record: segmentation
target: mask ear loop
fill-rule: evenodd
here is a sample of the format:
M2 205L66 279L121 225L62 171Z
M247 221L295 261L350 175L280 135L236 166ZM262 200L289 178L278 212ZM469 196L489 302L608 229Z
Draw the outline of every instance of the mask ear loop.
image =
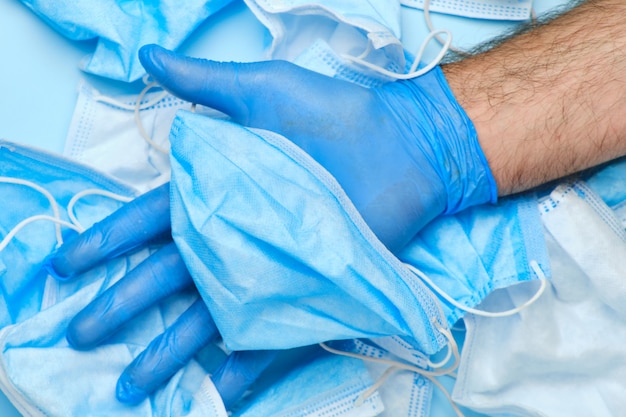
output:
M430 14L430 0L424 0L423 9L424 17L425 21L430 33L435 33L434 38L443 46L447 41L451 39L451 35L448 36L446 40L442 39L439 35L438 30L434 29L434 26ZM448 46L448 49L461 56L469 56L470 54L465 51L455 47L451 45L451 41Z
M446 388L435 377L448 375L454 372L458 365L460 358L458 347L451 334L448 330L443 328L435 319L434 322L438 329L448 340L448 346L451 346L456 358L455 364L448 368L433 371L429 371L403 362L380 358L371 357L364 355L340 350L332 348L324 343L318 344L325 350L334 354L377 363L384 364L389 366L373 385L366 390L359 394L354 403L356 407L360 406L394 373L400 371L407 371L416 373L430 380L435 386L441 390L448 400L458 417L464 417L464 415L457 405L455 404Z
M429 366L435 369L431 371L400 361L381 358L377 358L355 353L342 351L330 347L324 343L320 343L321 347L331 353L382 364L390 366L373 385L359 395L355 401L355 406L359 406L377 390L394 372L401 371L409 371L420 375L428 379L438 388L442 391L448 400L458 417L465 417L462 412L452 399L445 387L435 378L440 376L453 375L460 363L460 355L458 346L450 330L447 329L447 320L440 303L432 291L426 285L424 290L428 291L436 306L439 314L439 319L433 318L432 323L437 330L449 341L446 345L448 349L447 355L442 361L435 363L428 361ZM454 355L454 363L444 369L444 367Z
M166 97L168 96L168 92L164 91L153 99L142 104L142 101L145 96L151 89L160 87L158 83L153 81L149 82L149 75L145 75L142 80L146 85L138 95L135 105L130 105L100 94L93 99L125 110L134 111L134 119L141 136L151 147L160 152L165 154L169 154L169 149L162 147L155 142L146 131L140 117L140 111L156 105Z
M78 231L82 233L85 229L79 221L75 215L74 208L77 202L81 199L88 195L98 195L113 199L122 202L127 203L133 200L133 197L128 197L116 194L108 191L97 189L86 189L74 195L70 200L67 206L66 210L71 223L75 226Z
M452 39L452 35L450 31L446 30L437 30L429 33L422 43L418 52L412 64L408 73L396 73L382 68L363 59L371 50L371 46L368 41L368 47L362 54L357 57L345 54L341 55L343 58L370 69L378 73L395 80L406 80L418 77L428 72L438 65L449 49ZM440 51L436 57L426 66L419 70L417 68L426 49L431 40L441 34L447 34L447 40L443 43Z
M434 284L426 275L410 264L405 264L405 266L415 274L418 278L449 303L466 312L485 317L489 317L493 318L510 316L518 313L532 305L545 291L547 287L547 278L536 261L532 260L529 264L531 268L535 273L541 282L541 286L533 296L522 305L512 309L500 312L491 312L467 307L459 303Z
M59 206L52 194L42 187L30 181L16 178L6 177L0 177L0 183L6 183L26 186L44 195L49 202L54 216L44 215L38 215L32 216L23 220L14 227L3 239L0 243L0 252L4 250L19 231L27 225L33 222L43 220L55 222L55 232L58 248L63 242L61 231L61 225L72 229L78 231L74 225L61 219Z
M159 84L155 81L148 83L148 74L143 79L144 83L146 83L146 87L141 91L137 99L134 109L134 118L140 134L148 144L158 151L165 154L169 154L169 149L163 147L157 144L147 132L146 132L140 117L141 101L149 91L153 88L159 87ZM159 100L154 103L155 105L169 94L165 91L159 96Z
M10 242L21 229L27 225L36 221L44 220L53 222L58 227L63 226L79 232L80 230L70 223L60 219L47 215L35 215L23 220L14 227L4 238L0 243L0 253L7 247ZM57 248L63 243L62 239L57 239Z
M150 89L159 87L158 83L149 81L149 75L145 75L142 79L142 82L147 86L139 93L138 98L139 98L135 104L127 104L107 96L103 95L98 95L93 98L97 101L116 107L133 112L139 103L139 110L143 110L157 104L168 96L168 92L164 91L153 99L142 104L141 101Z

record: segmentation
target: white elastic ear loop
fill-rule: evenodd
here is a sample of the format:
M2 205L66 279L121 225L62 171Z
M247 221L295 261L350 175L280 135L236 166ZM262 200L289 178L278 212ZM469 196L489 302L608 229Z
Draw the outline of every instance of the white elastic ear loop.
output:
M541 269L536 261L532 260L529 264L535 273L539 278L541 282L541 286L533 296L522 305L507 311L497 312L490 312L467 307L459 303L434 284L426 275L410 264L405 264L409 270L410 270L432 289L449 303L462 310L476 315L493 318L510 316L518 313L527 308L532 304L544 293L547 286L547 280Z
M25 180L21 179L2 176L0 179L0 183L6 183L26 186L39 192L45 196L49 202L55 218L60 220L61 218L58 204L52 195L44 188L30 181ZM62 241L61 231L58 222L56 228L55 226L57 240L60 244Z
M133 197L127 197L103 190L97 189L90 189L84 190L74 195L70 200L67 207L67 211L70 222L65 221L61 219L59 205L50 192L44 188L30 181L16 178L0 176L0 183L6 183L26 186L35 190L44 195L49 202L53 212L53 216L45 215L34 215L23 220L13 227L0 242L0 253L4 250L19 231L29 224L38 221L52 221L55 225L55 231L57 243L57 247L63 244L61 230L61 226L69 228L81 234L85 229L78 220L74 212L74 207L78 200L88 195L98 195L124 202L132 201Z
M320 346L327 351L334 354L382 364L389 365L389 367L373 385L359 395L355 400L355 406L358 407L362 405L394 372L403 371L413 372L423 376L428 379L438 388L442 391L450 403L458 417L464 417L463 413L454 402L446 389L435 377L452 374L458 366L458 359L452 367L433 371L429 371L403 362L380 358L371 357L364 355L351 352L347 352L332 348L324 343L320 343ZM450 332L445 329L440 328L450 344L456 347L456 352L455 356L459 359L458 348Z
M345 54L340 55L344 58L393 79L400 80L406 80L418 77L428 72L438 65L449 49L452 39L452 35L450 31L446 30L438 30L436 31L431 31L424 40L414 60L408 73L396 73L382 68L363 59L364 55L370 52L371 48L369 44L365 52L358 57ZM418 71L417 68L426 49L431 40L441 34L447 34L447 40L442 43L442 48L436 57L426 66Z
M390 375L394 372L404 370L416 373L423 376L428 379L437 387L442 391L459 417L463 417L463 413L453 401L450 395L443 385L435 378L439 376L453 375L460 363L460 355L458 346L450 330L447 329L447 322L443 310L439 301L428 287L425 286L425 290L429 292L438 310L440 323L437 318L433 319L432 323L438 330L448 341L447 346L448 352L445 358L441 362L434 363L429 360L427 364L436 370L431 371L420 368L416 366L399 361L387 359L371 357L360 354L338 350L330 347L324 343L320 343L321 347L330 352L336 354L388 365L389 367L378 380L376 383L359 395L355 401L356 406L360 405L379 388ZM451 356L454 356L454 363L448 367L444 368L442 367L448 363Z
M448 42L448 46L447 48L452 51L460 55L465 56L469 54L462 50L451 45L452 43L447 41L451 40L451 34L445 39L447 40L442 39L439 35L438 30L434 29L434 26L431 19L430 12L430 0L424 0L423 9L424 16L426 24L430 32L431 33L435 33L434 38L442 45Z
M58 248L63 242L61 231L61 225L76 230L76 228L70 223L62 220L60 214L59 206L52 194L42 187L30 181L21 179L1 176L0 179L0 183L6 183L26 186L39 192L44 195L49 202L54 216L44 215L38 215L32 216L23 220L14 227L3 239L0 243L0 251L4 250L9 243L22 228L33 222L43 220L55 222L55 231Z
M147 85L140 93L137 99L136 104L134 108L134 118L140 134L148 144L158 151L165 154L169 154L169 149L163 147L157 144L147 132L146 132L140 117L141 101L147 92L153 88L159 87L158 82L153 82L147 83L148 79L146 75L143 80ZM159 100L155 104L162 100L168 94L165 90L161 95L158 96Z
M85 229L79 221L76 216L74 211L74 207L79 200L84 197L88 195L98 195L102 196L126 203L131 201L135 198L119 195L108 191L97 189L86 189L74 195L70 200L68 204L66 209L70 220L72 224L80 231L78 232L83 232Z
M141 104L141 100L150 89L159 87L158 83L149 81L149 76L147 75L142 78L142 80L146 86L138 96L139 98L135 104L127 104L107 96L101 95L95 96L94 100L108 104L123 109L123 110L134 111L139 103L139 111L156 105L168 95L167 91L164 91L151 100Z
M72 229L80 233L81 231L76 227L72 224L66 221L47 215L36 215L30 217L23 220L14 227L4 238L0 243L0 252L6 248L10 242L22 228L31 223L42 220L50 221L56 224L56 226L64 226L68 228ZM63 243L62 240L57 239L57 248Z
M146 85L139 94L134 105L127 104L107 96L99 95L93 98L94 100L112 105L116 107L134 112L134 119L140 134L145 141L156 150L165 154L169 154L169 149L163 147L157 144L146 131L140 117L140 110L146 109L155 105L168 96L168 92L164 91L151 100L142 104L141 101L150 90L154 88L160 88L159 84L153 81L149 82L149 75L145 75L142 80Z

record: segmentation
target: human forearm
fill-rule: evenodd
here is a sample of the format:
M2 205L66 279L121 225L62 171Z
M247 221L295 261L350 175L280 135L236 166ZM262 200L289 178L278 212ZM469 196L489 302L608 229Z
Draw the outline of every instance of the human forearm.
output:
M545 25L516 37L486 52L443 67L446 77L457 99L475 124L480 143L498 185L499 195L505 195L527 189L542 183L598 164L626 154L626 34L623 28L623 18L626 14L626 3L620 0L598 0L587 2Z

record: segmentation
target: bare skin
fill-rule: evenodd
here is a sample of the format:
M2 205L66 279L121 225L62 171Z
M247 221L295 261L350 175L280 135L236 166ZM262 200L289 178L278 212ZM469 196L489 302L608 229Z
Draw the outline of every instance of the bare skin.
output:
M481 145L497 183L500 196L511 194L613 159L626 154L626 34L623 28L623 20L626 15L626 2L619 0L592 0L584 3L543 26L518 36L484 53L473 56L460 62L444 66L445 75L456 97L475 125Z

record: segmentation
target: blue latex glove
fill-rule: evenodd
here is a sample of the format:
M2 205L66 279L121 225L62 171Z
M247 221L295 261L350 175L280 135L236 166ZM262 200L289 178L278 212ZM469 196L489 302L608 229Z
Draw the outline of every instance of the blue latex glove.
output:
M473 205L496 201L497 195L496 185L480 146L472 123L453 96L439 67L416 79L389 83L378 88L368 89L351 83L321 75L282 61L272 61L248 64L216 62L179 56L154 44L140 48L139 58L150 75L167 90L183 99L214 108L227 114L235 121L246 126L270 130L287 137L313 157L336 178L374 233L392 251L400 249L427 223L440 214L451 214Z
M139 197L63 245L47 260L46 267L58 280L67 280L103 262L154 242L166 242L162 247L93 301L74 317L68 326L67 340L75 349L91 349L104 341L129 321L149 307L177 292L193 288L193 282L170 235L169 183ZM164 384L202 348L220 336L204 302L199 298L164 333L153 340L150 344L125 370L118 380L116 394L120 401L131 404L138 403ZM215 385L227 408L234 404L272 360L274 351L231 354L224 364L214 375Z

